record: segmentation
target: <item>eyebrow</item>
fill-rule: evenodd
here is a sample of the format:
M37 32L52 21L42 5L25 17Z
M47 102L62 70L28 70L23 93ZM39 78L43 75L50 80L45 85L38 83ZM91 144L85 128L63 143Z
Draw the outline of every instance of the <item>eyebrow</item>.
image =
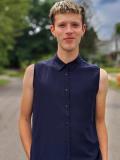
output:
M61 23L68 23L68 21L58 21L59 25ZM82 23L79 21L70 21L70 23Z

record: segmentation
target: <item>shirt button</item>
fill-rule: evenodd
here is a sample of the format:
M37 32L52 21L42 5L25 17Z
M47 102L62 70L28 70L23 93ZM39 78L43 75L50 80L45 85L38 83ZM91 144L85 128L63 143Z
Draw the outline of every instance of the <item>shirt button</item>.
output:
M65 76L68 76L68 73L66 71Z
M65 108L68 108L68 105L66 103Z
M68 92L68 88L65 88L65 91Z

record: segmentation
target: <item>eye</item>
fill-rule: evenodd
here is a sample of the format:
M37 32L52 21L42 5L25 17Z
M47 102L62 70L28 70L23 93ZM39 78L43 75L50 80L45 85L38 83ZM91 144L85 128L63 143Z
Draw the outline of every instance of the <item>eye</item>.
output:
M65 24L59 24L58 26L63 28L64 26L65 28Z
M72 26L75 27L79 27L81 25L77 23L73 23Z

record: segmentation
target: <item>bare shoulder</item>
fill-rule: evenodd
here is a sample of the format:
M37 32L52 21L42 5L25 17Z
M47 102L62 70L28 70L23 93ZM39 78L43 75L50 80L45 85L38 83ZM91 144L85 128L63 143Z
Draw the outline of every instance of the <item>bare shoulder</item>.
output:
M105 69L101 68L100 69L100 79L104 81L106 80L107 82L108 78L108 74Z
M34 73L34 64L32 64L28 66L27 67L25 70L25 74L28 74L29 75Z
M30 86L32 87L33 80L34 70L34 64L32 64L26 67L23 79L23 85Z
M105 69L101 68L100 69L100 76L99 87L99 91L106 90L107 90L108 86L108 74Z

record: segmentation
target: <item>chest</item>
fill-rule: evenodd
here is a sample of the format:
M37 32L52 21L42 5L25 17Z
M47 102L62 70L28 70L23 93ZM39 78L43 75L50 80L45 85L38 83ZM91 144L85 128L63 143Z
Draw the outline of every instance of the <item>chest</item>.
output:
M42 96L50 97L54 99L59 97L63 98L64 96L71 95L73 98L78 99L88 98L96 94L96 90L98 86L98 74L92 70L84 69L79 70L73 71L71 72L67 70L64 70L60 72L49 70L42 73L37 82L37 87L38 93L39 91Z

